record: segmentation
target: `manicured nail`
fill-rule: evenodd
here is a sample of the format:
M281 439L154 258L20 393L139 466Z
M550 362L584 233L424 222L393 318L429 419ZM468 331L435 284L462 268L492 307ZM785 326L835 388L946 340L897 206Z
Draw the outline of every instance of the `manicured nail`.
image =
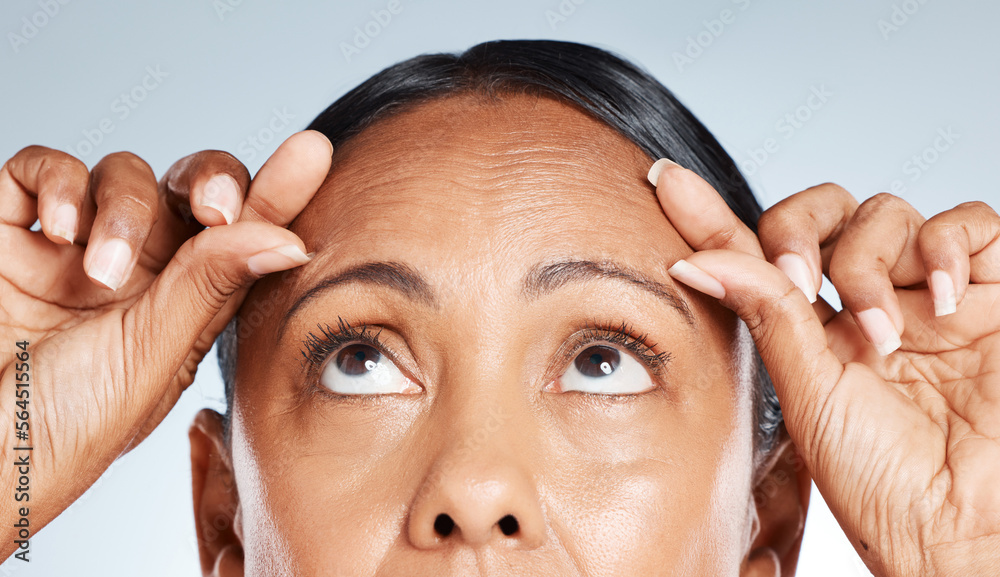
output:
M647 174L647 178L654 187L658 184L659 177L663 170L668 166L679 166L678 164L667 158L661 158L654 163Z
M710 296L720 299L724 298L726 293L723 285L716 279L701 269L682 259L677 261L673 266L668 269L668 273L674 278L693 288Z
M200 203L202 207L208 208L218 211L223 217L227 225L233 223L238 206L239 200L239 190L237 182L230 176L226 174L218 174L207 181L203 188Z
M104 241L91 260L88 273L91 278L113 290L117 290L123 282L126 270L132 258L132 251L129 245L125 240L118 238L111 238Z
M53 227L51 233L55 236L65 239L71 244L73 243L77 232L77 224L78 212L75 206L67 204L62 204L53 211Z
M775 260L775 266L784 272L793 283L804 293L811 303L815 303L817 299L817 290L814 285L813 280L813 275L809 267L804 258L795 253L784 253Z
M263 251L249 258L247 264L251 272L261 276L275 272L289 269L310 262L313 253L305 254L297 245L285 245Z
M928 283L932 295L936 317L955 313L957 309L957 300L955 284L951 277L947 272L940 270L934 270L929 276Z
M880 355L886 356L900 347L901 343L900 337L887 313L882 308L873 308L857 313L857 318L861 328Z

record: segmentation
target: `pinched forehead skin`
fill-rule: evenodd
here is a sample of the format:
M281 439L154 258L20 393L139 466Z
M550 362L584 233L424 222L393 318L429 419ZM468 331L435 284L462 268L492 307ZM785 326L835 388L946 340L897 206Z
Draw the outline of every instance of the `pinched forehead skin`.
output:
M268 295L278 295L255 330L241 340L233 416L233 456L242 507L248 569L262 567L269 555L288 555L301 575L319 574L334 564L350 574L519 569L544 574L654 574L668 566L711 575L738 565L746 537L752 438L749 367L735 317L713 302L672 282L666 268L692 251L666 219L645 176L653 160L612 129L572 107L548 98L528 95L485 96L469 94L427 101L374 123L335 150L332 170L321 190L291 226L316 257L292 273L259 281L245 303L242 316ZM336 327L338 318L381 326L386 344L404 352L397 364L427 390L413 399L389 398L370 404L311 400L301 393L308 379L301 354L302 340L322 322ZM606 326L626 322L670 357L661 393L614 399L574 394L541 394L560 346L589 319ZM522 518L520 538L441 551L421 542L440 502L460 507L458 494L474 501L469 511L486 511L495 491L506 492ZM399 264L399 268L366 269L344 278L344 272L371 262Z

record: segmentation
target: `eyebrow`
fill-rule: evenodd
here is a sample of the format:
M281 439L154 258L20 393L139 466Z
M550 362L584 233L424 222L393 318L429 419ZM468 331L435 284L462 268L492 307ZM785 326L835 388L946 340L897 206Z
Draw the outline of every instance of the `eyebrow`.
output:
M531 300L552 292L567 284L595 279L612 279L626 282L644 290L675 309L693 326L694 316L687 304L673 287L650 278L640 272L612 261L573 260L575 261L563 261L545 265L539 264L532 268L525 276L523 284L523 294Z
M631 268L611 261L569 260L547 264L539 263L531 268L522 280L522 295L528 300L535 300L568 284L597 279L610 279L625 282L640 288L678 311L690 325L694 326L694 316L686 302L673 287L650 278L642 273ZM422 275L407 264L396 262L369 262L353 266L324 279L303 294L289 309L285 314L278 332L279 341L292 316L300 309L323 293L335 287L352 283L387 289L398 293L410 300L432 308L439 308L439 302L432 288Z

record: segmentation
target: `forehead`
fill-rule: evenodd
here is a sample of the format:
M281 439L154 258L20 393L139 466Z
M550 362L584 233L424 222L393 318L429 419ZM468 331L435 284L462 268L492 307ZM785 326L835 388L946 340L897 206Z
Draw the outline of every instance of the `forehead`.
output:
M373 124L335 151L333 169L313 201L291 227L317 255L317 264L329 259L343 263L386 260L406 262L430 276L443 267L467 277L475 271L499 274L519 272L537 263L559 258L613 259L663 278L672 260L691 252L664 216L645 175L653 160L617 132L573 107L547 98L524 95L489 97L469 94L426 102Z

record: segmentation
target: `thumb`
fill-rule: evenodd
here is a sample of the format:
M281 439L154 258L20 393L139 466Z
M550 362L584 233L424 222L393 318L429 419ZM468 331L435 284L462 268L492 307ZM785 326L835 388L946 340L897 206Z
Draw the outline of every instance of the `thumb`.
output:
M123 319L123 340L125 355L125 378L139 402L155 403L187 358L199 337L235 293L267 274L296 267L309 261L302 242L295 234L281 227L261 222L239 222L230 225L205 229L184 243L147 290L126 313ZM236 313L231 307L227 307L229 314Z
M673 278L699 291L719 299L722 305L734 311L746 324L773 383L781 405L786 427L796 444L807 455L814 455L817 429L829 408L827 402L844 370L842 364L828 345L825 330L805 294L795 286L781 270L764 260L746 253L729 250L707 250L698 252L674 264L668 271Z

